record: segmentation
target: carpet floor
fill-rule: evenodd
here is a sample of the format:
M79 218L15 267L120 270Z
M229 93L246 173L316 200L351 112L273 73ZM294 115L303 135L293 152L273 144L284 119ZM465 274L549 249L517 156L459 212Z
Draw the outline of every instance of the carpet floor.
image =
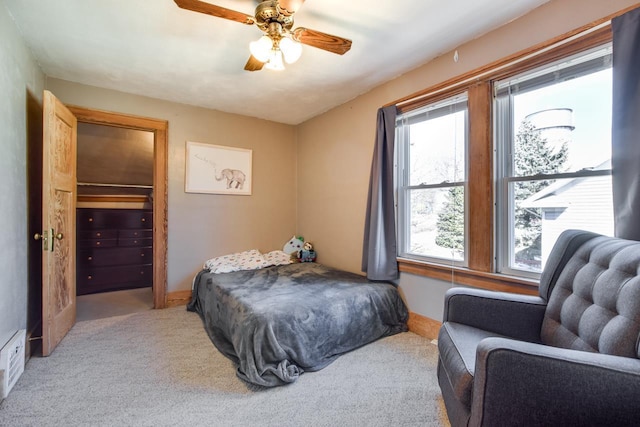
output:
M31 358L22 376L9 395L0 405L0 426L325 426L448 426L436 378L437 347L428 340L409 332L382 339L342 356L323 370L303 374L294 384L270 389L256 389L236 377L234 364L217 351L207 336L199 316L180 307L161 310L152 310L123 316L78 322L49 358Z
M77 322L124 315L153 309L153 290L148 286L147 288L134 289L101 293L78 296L76 307L76 318Z

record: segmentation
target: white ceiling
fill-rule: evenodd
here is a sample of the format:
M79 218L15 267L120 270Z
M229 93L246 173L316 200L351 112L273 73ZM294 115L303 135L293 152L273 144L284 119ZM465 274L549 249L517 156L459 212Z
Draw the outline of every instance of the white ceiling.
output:
M173 0L2 0L47 76L100 87L291 124L298 124L347 101L523 14L549 0L407 0L385 1L359 0L307 0L295 16L295 27L302 26L353 40L352 50L342 56L305 46L300 60L283 71L246 72L243 68L249 56L248 44L262 35L259 28L178 8ZM210 3L253 15L257 0L206 0Z

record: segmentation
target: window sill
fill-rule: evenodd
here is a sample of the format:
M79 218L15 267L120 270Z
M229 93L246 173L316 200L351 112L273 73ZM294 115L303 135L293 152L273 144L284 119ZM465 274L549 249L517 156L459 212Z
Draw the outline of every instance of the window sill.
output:
M538 281L534 280L494 273L482 272L460 267L449 265L442 265L411 260L403 258L397 258L400 272L418 275L451 282L458 284L496 291L510 292L515 293L533 295L538 295Z

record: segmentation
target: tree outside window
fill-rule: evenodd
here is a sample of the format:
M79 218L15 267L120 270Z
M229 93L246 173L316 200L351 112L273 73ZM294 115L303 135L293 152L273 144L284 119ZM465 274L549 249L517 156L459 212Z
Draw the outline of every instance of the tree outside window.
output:
M542 217L542 208L523 207L522 202L552 184L554 180L538 180L517 182L514 186L514 221L515 263L536 269L540 269L541 265ZM529 120L525 118L521 123L515 139L514 150L514 167L516 175L523 177L532 176L538 174L557 174L565 171L565 166L567 161L568 147L567 141L561 141L560 147L553 147L541 133Z

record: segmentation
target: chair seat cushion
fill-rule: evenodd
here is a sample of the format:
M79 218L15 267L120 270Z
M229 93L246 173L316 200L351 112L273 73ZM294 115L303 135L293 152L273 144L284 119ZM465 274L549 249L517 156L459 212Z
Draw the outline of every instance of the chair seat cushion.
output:
M476 358L476 349L480 341L485 338L492 337L502 337L502 335L497 334L454 322L444 322L439 332L438 341L438 345L440 352L440 362L455 395L458 400L466 406L470 406Z

